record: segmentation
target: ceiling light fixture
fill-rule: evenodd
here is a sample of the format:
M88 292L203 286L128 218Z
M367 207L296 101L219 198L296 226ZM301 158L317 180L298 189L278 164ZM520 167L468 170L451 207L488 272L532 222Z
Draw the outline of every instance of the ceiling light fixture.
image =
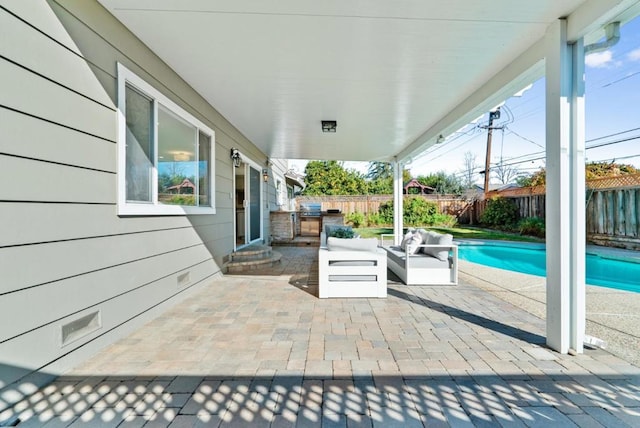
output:
M329 133L336 133L337 123L335 120L323 120L321 121L322 125L322 132Z
M185 162L190 160L190 156L189 153L185 152L176 152L175 154L174 152L173 158L175 162Z

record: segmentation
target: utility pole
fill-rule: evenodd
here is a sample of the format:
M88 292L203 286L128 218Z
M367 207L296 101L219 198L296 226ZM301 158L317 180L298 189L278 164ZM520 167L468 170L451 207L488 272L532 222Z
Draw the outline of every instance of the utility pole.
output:
M486 155L484 175L484 194L486 195L489 190L490 172L491 145L492 139L493 121L500 118L500 109L499 107L494 111L490 111L489 116L489 121L487 129L488 129L487 142Z

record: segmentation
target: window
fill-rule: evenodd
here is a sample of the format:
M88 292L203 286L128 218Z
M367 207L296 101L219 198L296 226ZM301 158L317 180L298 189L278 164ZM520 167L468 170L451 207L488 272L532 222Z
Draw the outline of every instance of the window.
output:
M282 179L278 178L276 178L276 202L279 207L281 207L285 205L287 195L287 191Z
M214 134L212 130L122 65L118 63L118 94L119 124L118 147L119 153L118 176L118 211L120 215L156 215L215 214L213 193L214 187L213 154Z

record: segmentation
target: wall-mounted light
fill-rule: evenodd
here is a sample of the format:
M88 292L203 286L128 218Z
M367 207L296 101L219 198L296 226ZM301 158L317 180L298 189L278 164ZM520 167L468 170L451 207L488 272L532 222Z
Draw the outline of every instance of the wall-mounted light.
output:
M268 182L269 178L268 171L267 169L263 169L262 172L263 179L265 183Z
M441 144L445 141L445 137L441 134L437 137L436 144Z
M336 133L337 123L335 120L323 120L321 121L322 125L322 132L323 132Z
M231 148L230 154L230 158L232 159L233 165L237 168L241 166L242 160L240 153L237 149L233 148Z

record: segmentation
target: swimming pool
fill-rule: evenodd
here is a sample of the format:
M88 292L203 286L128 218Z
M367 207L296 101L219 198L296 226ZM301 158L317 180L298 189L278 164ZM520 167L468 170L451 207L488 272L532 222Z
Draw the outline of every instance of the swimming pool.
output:
M487 243L459 242L459 258L468 261L498 268L540 276L546 276L546 251L543 245L510 243ZM587 252L586 257L586 284L598 285L621 290L640 292L640 263L609 258L593 253Z

